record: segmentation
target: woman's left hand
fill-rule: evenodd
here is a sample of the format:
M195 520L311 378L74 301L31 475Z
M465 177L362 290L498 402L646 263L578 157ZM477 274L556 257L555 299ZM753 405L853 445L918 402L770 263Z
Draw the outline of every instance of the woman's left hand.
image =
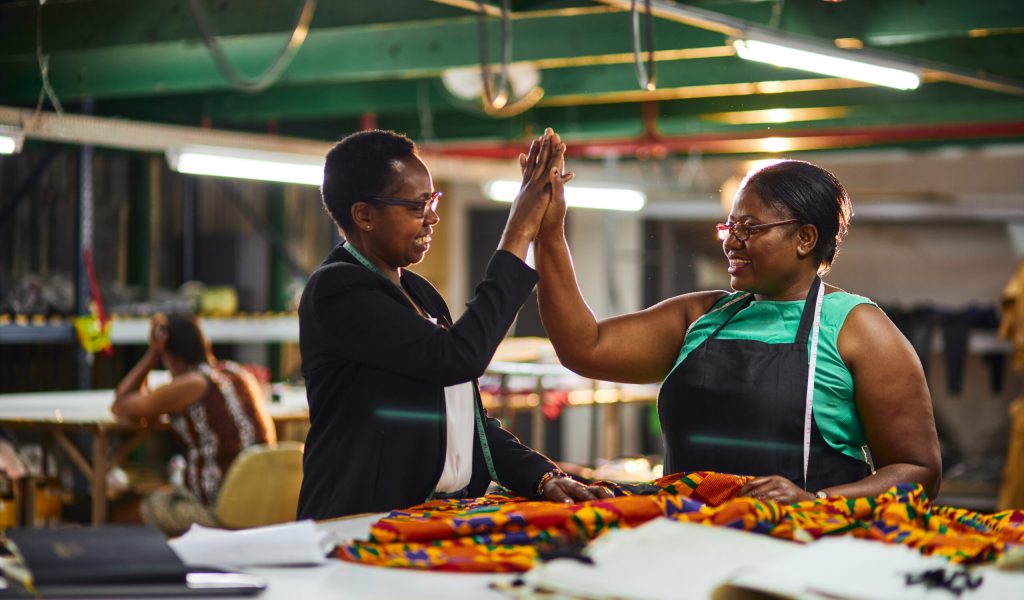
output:
M738 495L763 500L770 500L778 503L785 504L814 500L814 494L804 490L785 477L774 475L758 477L750 481L741 488Z
M554 477L545 483L542 489L543 495L546 500L558 502L569 503L610 498L615 495L609 490L600 486L587 486L569 477Z

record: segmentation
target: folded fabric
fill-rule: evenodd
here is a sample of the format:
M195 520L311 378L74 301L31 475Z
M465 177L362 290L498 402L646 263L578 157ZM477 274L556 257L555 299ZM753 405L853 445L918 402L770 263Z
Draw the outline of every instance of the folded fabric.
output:
M309 520L292 523L242 530L230 531L194 525L182 536L168 542L184 563L191 566L225 567L317 565L325 562L333 544L326 533Z
M937 555L957 564L993 562L1008 549L1024 545L1024 511L1013 510L987 515L956 508L932 505L919 484L901 484L875 497L815 500L787 505L736 496L749 477L706 472L672 474L649 484L629 485L599 482L617 495L613 498L571 505L549 502L526 501L507 494L492 494L479 499L434 501L391 513L372 526L369 539L339 546L337 553L342 560L373 565L451 571L509 572L529 570L539 556L577 554L589 541L610 530L634 527L661 515L682 522L731 527L796 542L807 542L827 536L844 535L908 546L926 555Z

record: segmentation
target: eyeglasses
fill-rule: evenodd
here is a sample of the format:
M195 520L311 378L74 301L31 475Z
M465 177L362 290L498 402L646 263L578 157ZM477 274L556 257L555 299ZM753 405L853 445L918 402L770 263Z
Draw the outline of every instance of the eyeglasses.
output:
M367 199L372 201L390 205L403 206L413 209L419 219L426 216L426 212L428 208L436 214L439 201L443 194L441 191L435 191L430 194L429 199L410 200L385 196L373 196Z
M749 225L745 223L733 223L729 222L716 225L717 234L719 239L724 241L729 238L730 233L738 241L744 242L748 239L752 233L778 226L799 222L799 219L790 219L771 223L754 225Z

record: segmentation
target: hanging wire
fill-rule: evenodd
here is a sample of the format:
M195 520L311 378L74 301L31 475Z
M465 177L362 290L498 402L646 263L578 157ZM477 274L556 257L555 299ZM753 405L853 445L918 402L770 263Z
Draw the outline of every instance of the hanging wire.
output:
M42 85L35 110L35 114L37 117L42 108L44 98L48 98L58 115L63 115L63 108L49 80L49 56L43 53L42 32L42 7L46 0L40 0L37 6L36 39L36 55L39 68Z
M778 29L781 21L782 12L785 4L785 0L776 0L776 1L772 8L772 12L768 26L774 29Z
M510 28L510 0L502 0L501 11L501 65L496 81L492 87L489 59L488 29L486 3L482 0L477 0L478 12L478 31L479 49L483 90L482 99L485 111L500 111L508 104L510 82L508 69L511 58L512 42Z
M189 0L189 6L194 20L205 44L219 71L232 86L239 90L250 93L263 91L275 83L286 69L308 36L310 24L317 5L317 0L305 0L297 17L296 22L288 41L277 56L261 74L254 78L248 78L241 74L232 64L218 41L212 23L203 6L203 0Z
M645 8L646 12L645 27L649 49L647 53L648 57L648 65L645 71L641 55L641 40L639 20L638 0L632 0L631 5L632 29L632 41L634 61L639 84L642 89L653 92L656 88L654 43L653 24L653 17L651 7L651 0L645 0Z
M418 116L420 127L420 138L428 143L432 143L437 141L434 125L433 114L430 105L429 98L430 92L429 85L429 81L425 79L421 79L418 83L417 90L417 102Z

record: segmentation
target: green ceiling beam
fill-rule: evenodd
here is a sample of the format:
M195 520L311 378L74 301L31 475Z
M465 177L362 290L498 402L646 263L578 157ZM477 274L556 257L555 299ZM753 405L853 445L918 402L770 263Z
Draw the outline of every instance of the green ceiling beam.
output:
M60 52L181 41L197 41L201 39L186 0L80 0L72 2L48 2L42 9L43 42L45 52ZM465 17L465 12L455 8L421 0L390 0L379 2L325 0L318 2L311 26L313 30L343 27L355 27L404 21L459 18ZM303 0L244 0L222 1L206 0L207 13L220 36L238 36L272 33L290 33ZM35 54L37 1L0 3L0 56Z
M820 0L786 0L779 25L782 29L830 39L856 37L871 45L880 46L958 37L967 37L972 30L994 30L1024 27L1024 4L1019 0L871 0L855 2L824 2Z
M207 118L216 123L260 123L272 120L278 121L353 116L365 113L388 114L417 111L424 107L436 110L461 105L468 112L480 112L479 101L457 101L445 91L437 78L414 80L396 80L327 85L282 87L254 96L237 93L208 95L198 99L167 98L114 100L100 103L104 110L114 114L130 115L134 118L159 118L163 114L185 110L193 114L196 121ZM656 71L660 89L758 82L768 80L817 79L821 77L797 71L770 67L732 57L714 59L667 61L659 62ZM546 93L540 105L557 103L583 95L594 96L639 91L633 64L619 64L544 70L541 83Z
M439 73L444 67L477 65L478 58L475 42L478 26L473 16L437 24L421 23L368 27L324 29L313 31L277 85L281 86L317 83L416 77ZM231 89L212 63L205 46L194 42L168 42L50 55L50 81L61 99L154 95ZM630 52L629 13L604 11L589 14L516 19L513 23L514 61L531 61L620 54ZM255 74L271 62L282 44L282 35L262 34L223 39L223 47L242 73ZM34 100L39 90L38 67L34 56L0 59L0 74L12 84L0 91L0 101ZM655 25L658 48L699 48L720 46L725 42L722 35L660 20ZM498 56L497 35L493 35L491 57Z
M107 113L145 119L166 120L168 115L185 114L184 122L197 123L206 118L216 123L263 123L267 121L305 120L359 115L364 113L389 114L418 111L425 107L438 111L459 103L446 93L436 78L413 80L396 80L343 84L278 87L258 95L219 93L201 97L177 97L115 100L99 103ZM815 79L819 76L791 69L775 68L730 57L709 59L666 61L659 62L656 70L660 90L774 80ZM576 97L610 95L608 101L620 101L614 95L639 90L631 63L543 70L541 85L546 90L541 105L563 103ZM944 58L957 59L962 55L1005 67L1003 74L1021 76L1024 72L1009 72L1009 68L1024 69L1024 61L1016 61L1004 44L1010 40L1001 37L974 39L968 47L958 50L959 44L933 43L912 45L915 54L930 55L945 51ZM933 85L926 85L919 90L906 92L870 87L871 92L886 102L930 96ZM738 106L748 98L764 98L767 103L775 102L776 94L725 96ZM834 92L839 95L859 95L865 90L850 89ZM474 101L461 104L468 112L479 112ZM644 100L645 94L632 94L632 101ZM788 95L798 98L815 92ZM970 89L954 85L951 90ZM702 98L688 100L700 104Z

